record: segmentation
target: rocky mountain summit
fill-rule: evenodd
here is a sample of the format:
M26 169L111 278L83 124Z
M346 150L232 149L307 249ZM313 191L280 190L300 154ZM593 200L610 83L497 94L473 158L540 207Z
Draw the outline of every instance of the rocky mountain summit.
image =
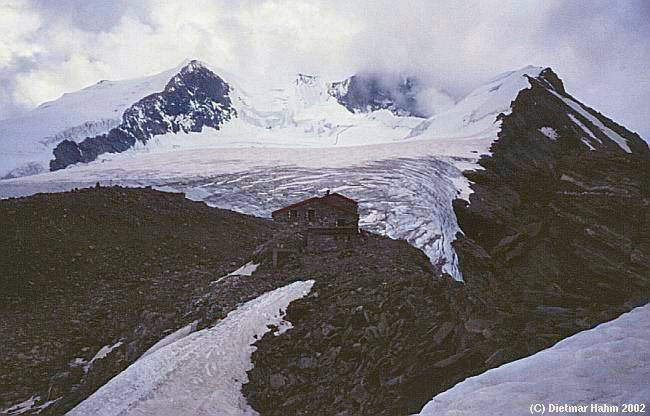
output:
M329 92L341 104L352 112L366 112L386 109L399 116L426 117L430 114L425 114L417 101L416 97L421 88L416 78L407 76L366 73L360 73L352 76L342 81L332 83Z
M122 123L105 134L87 138L79 142L65 139L57 145L53 152L55 157L50 163L50 170L62 169L72 164L92 161L104 153L118 153L127 150L138 142L144 144L153 137L167 133L187 132L201 132L204 126L219 129L222 124L237 114L229 97L230 87L226 82L198 61L192 61L186 65L168 82L163 91L146 96L127 109L122 116Z

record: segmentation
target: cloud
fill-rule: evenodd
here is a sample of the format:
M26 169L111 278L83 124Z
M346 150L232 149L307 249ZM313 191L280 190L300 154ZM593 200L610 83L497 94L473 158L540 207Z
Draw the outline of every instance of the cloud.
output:
M0 0L0 24L4 31L0 43L0 118L103 79L118 79L145 75L171 68L187 57L202 59L241 78L271 85L298 72L317 73L333 81L361 71L400 71L418 75L427 82L458 97L482 81L502 72L528 65L553 66L575 96L649 138L650 124L645 111L650 82L643 69L650 60L650 3L643 0L547 1L491 0L476 1L386 0L349 1L337 0L241 0L133 1L73 0Z
M47 22L67 22L85 31L93 32L109 30L118 23L123 15L134 12L133 5L138 3L125 0L97 1L73 0L32 0L31 5ZM145 9L140 11L146 13Z
M28 4L24 2L0 3L0 25L3 29L3 33L0 37L0 116L16 114L27 107L27 100L21 100L17 98L18 94L16 83L16 77L22 73L28 71L38 50L38 46L31 42L30 35L41 27L41 21L38 16L29 12Z
M540 1L496 0L440 2L405 0L397 4L387 0L374 0L371 7L364 7L363 29L355 37L347 62L353 62L356 70L371 68L414 72L456 96L461 96L482 81L503 72L528 65L551 66L558 73L574 96L650 139L650 120L647 116L647 98L650 94L650 79L644 71L650 61L650 2L639 0L613 2L605 1ZM357 2L347 2L342 13L353 14L359 10Z

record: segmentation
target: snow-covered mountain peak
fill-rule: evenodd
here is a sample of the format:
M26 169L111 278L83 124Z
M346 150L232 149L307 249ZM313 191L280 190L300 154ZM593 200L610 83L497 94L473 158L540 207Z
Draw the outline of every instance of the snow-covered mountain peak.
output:
M139 100L155 92L162 91L171 78L180 71L180 67L175 67L157 74L126 80L102 80L92 85L77 91L64 94L56 100L45 102L20 117L12 119L0 120L0 127L2 151L0 155L0 177L22 176L47 171L54 147L63 140L79 141L108 131L118 125L126 109Z
M543 70L541 67L527 66L518 70L505 72L492 79L476 88L461 100L461 102L467 100L469 97L480 96L486 97L487 96L495 97L503 102L508 99L510 100L514 99L519 91L528 87L528 78L537 78Z
M468 139L479 139L481 145L471 150L477 154L487 154L499 130L498 114L510 114L512 103L519 93L537 83L563 100L569 100L568 106L581 106L566 94L563 83L550 68L528 66L501 74L476 88L457 102L436 88L424 86L417 78L403 74L360 73L338 82L329 82L316 75L300 73L283 88L261 87L248 92L243 89L241 79L195 59L187 59L174 68L156 75L132 80L116 81L103 80L82 90L65 95L34 110L31 119L0 122L4 138L11 143L0 163L0 177L29 175L47 170L54 148L62 141L80 142L108 132L122 123L129 107L152 94L165 92L194 105L201 100L214 111L218 110L219 100L207 98L227 95L232 102L221 133L202 143L211 146L225 146L254 143L259 146L309 146L356 145L420 139L452 140L452 146L444 152L463 157L471 156L464 150L457 153L455 143ZM155 129L147 137L170 133L202 131L203 123L191 119L196 112L187 107L184 115L179 107L172 110L169 116L184 119L178 128L171 126L165 115L161 122L166 125ZM599 129L583 140L596 150L601 141ZM130 140L117 147L111 146L99 153L121 151L130 147ZM623 150L628 151L625 140L608 133ZM577 126L590 124L578 114L572 114L577 120ZM184 143L191 142L175 136L162 141ZM70 160L93 160L83 157L75 157ZM433 114L427 119L422 118L426 112ZM198 93L202 98L191 98ZM138 120L140 125L148 120Z
M308 75L300 73L296 75L294 93L294 102L298 111L309 107L315 104L322 103L332 98L328 92L329 84L318 76L312 75Z
M146 144L151 138L168 133L188 132L201 132L204 126L218 129L225 122L236 116L230 97L231 88L223 79L197 61L192 61L171 78L163 90L146 96L124 111L121 123L104 134L89 137L78 143L71 140L65 140L58 144L53 151L55 157L50 163L50 170L58 170L76 163L93 161L101 154L122 152L132 147L137 143Z
M329 82L316 75L299 73L288 87L249 92L243 90L241 81L234 76L195 59L187 59L172 69L148 77L119 81L104 80L74 93L65 94L57 100L40 105L27 118L0 122L4 140L10 142L6 157L0 160L0 176L19 176L46 171L54 149L63 140L78 142L106 133L120 124L128 108L152 93L187 89L188 94L196 94L203 89L209 95L219 94L213 87L226 83L229 87L227 93L233 101L234 112L246 127L242 132L250 132L250 128L276 129L299 128L288 136L303 135L293 144L300 146L302 140L315 137L319 145L368 143L368 130L361 133L353 127L360 123L374 126L372 135L375 142L383 142L388 135L394 140L406 137L420 136L430 119L417 129L411 131L417 124L411 116L423 117L422 103L433 109L435 119L453 119L454 109L459 110L450 97L434 89L423 89L416 78L398 74L357 74L339 82ZM476 110L476 99L464 103L461 120L472 121L479 116L492 114L496 111ZM511 93L496 110L504 111L516 94L516 90ZM455 134L460 130L436 129L436 133ZM346 136L355 140L339 140L342 129L346 129ZM534 75L534 68L526 68L521 71ZM383 114L382 110L391 112L393 116ZM470 123L456 123L462 128ZM336 137L332 142L323 137Z
M476 88L449 108L436 114L424 121L412 131L409 137L461 138L478 137L485 137L484 147L476 150L483 154L487 153L490 145L495 140L499 127L497 115L510 113L511 104L520 91L530 87L529 77L537 78L543 68L528 66L515 71L511 71L501 74Z
M202 69L208 69L208 68L204 62L195 59L191 59L186 65L184 65L180 72L191 72L195 70Z

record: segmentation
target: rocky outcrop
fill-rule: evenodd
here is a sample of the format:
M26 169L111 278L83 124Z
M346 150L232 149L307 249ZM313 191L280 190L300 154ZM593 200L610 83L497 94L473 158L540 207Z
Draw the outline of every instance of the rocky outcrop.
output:
M428 397L417 383L427 377L426 368L421 365L424 360L439 364L446 386L458 381L454 372L448 370L456 365L448 358L459 357L456 346L465 331L450 299L462 288L461 284L450 279L436 279L428 259L423 253L404 242L367 234L362 241L347 249L303 256L297 254L277 275L306 275L317 280L309 296L291 304L286 317L294 328L280 337L266 336L257 344L258 348L253 357L255 367L249 374L250 383L244 386L244 392L252 406L263 415L335 414L407 414L415 408L413 404Z
M367 112L385 109L399 116L426 117L415 98L420 90L418 80L412 77L407 77L396 75L390 75L370 73L364 73L352 76L342 81L332 83L329 92L337 101L351 112Z
M625 139L632 152L628 153L606 135L602 130L562 101L555 93L568 98L561 82L551 70L547 68L538 79L531 79L531 88L520 92L510 115L502 116L502 130L492 148L492 156L479 161L485 169L466 173L475 192L470 198L471 204L456 201L455 208L463 234L457 243L462 267L468 269L467 281L470 285L489 280L490 276L473 272L476 258L510 271L499 280L504 280L511 276L513 281L530 287L557 284L558 289L582 281L582 287L572 289L593 300L618 302L625 293L629 296L648 285L646 263L642 261L649 248L647 239L650 216L650 152L647 145L641 138L589 108L584 107L593 117ZM597 150L591 150L581 141L587 134L581 127L586 127L599 141ZM540 131L544 128L554 129L558 137L552 141ZM575 125L575 118L581 119L582 126ZM611 286L611 290L596 289Z
M571 99L557 75L547 68L537 79L530 79L531 88L520 92L513 105L511 114L501 116L502 128L497 141L492 146L492 156L480 160L484 170L465 173L474 184L470 202L456 201L455 208L463 235L459 235L455 245L468 292L477 297L487 294L501 294L501 312L508 314L510 322L500 327L512 331L510 345L503 345L503 351L516 357L528 355L548 346L558 339L615 317L634 306L650 302L650 239L650 152L646 143L638 136L591 109L580 106L596 120L591 121L564 100ZM594 123L600 123L625 139L632 153L617 144ZM484 314L483 306L478 302L469 313L476 315ZM553 141L542 132L545 126L558 134ZM590 135L597 138L592 149L582 141Z
M50 170L62 169L72 164L93 161L101 154L122 152L134 146L136 142L145 143L153 137L167 133L188 132L201 132L204 126L218 129L224 123L237 115L229 96L231 88L224 80L197 61L192 61L184 67L167 84L162 92L152 94L142 99L127 109L123 114L121 124L104 134L87 138L79 142L64 140L53 151L55 159L50 162Z

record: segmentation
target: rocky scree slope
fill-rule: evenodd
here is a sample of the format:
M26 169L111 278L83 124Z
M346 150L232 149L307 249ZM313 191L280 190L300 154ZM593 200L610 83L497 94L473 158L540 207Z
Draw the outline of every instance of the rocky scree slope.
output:
M264 336L253 356L255 365L243 390L252 406L263 415L406 415L418 412L432 397L466 378L549 347L559 340L613 318L650 300L650 275L649 150L638 136L585 106L572 107L561 82L549 68L516 97L509 115L500 115L503 125L491 154L480 161L485 170L466 172L474 190L469 203L457 199L454 206L462 231L455 244L465 285L436 277L413 255L382 256L377 253L399 253L397 249L382 250L377 247L392 243L382 239L354 252L333 254L328 259L302 258L299 270L317 279L311 296L291 304L286 317L295 327L282 337ZM598 123L621 135L631 152L609 137Z
M192 61L185 66L168 82L163 91L146 96L127 109L122 116L122 123L105 134L87 138L78 143L71 140L64 140L53 151L55 157L50 163L50 170L58 170L79 162L91 162L104 153L119 153L131 148L138 142L144 144L154 136L169 133L186 132L201 132L204 126L210 127L218 130L223 123L236 116L236 111L233 106L229 95L231 88L225 81L197 61Z
M530 79L531 88L520 92L509 115L501 115L502 129L492 148L492 156L483 158L479 164L486 169L465 173L473 183L470 204L459 200L455 201L455 209L463 233L455 244L468 285L483 292L490 285L510 284L537 302L564 308L583 308L593 304L615 304L634 299L647 299L650 276L648 265L650 242L650 149L640 137L591 109L580 104L580 113L565 103L573 98L565 92L562 82L548 69L537 79ZM626 140L630 153L612 140L594 123L600 123ZM556 138L551 139L541 132L550 129L555 132ZM590 135L592 147L582 141ZM595 119L593 123L586 117L586 113Z
M634 306L648 303L650 295L650 150L640 137L586 106L567 105L574 99L564 91L563 82L548 68L536 79L530 79L531 88L520 92L513 104L511 114L501 116L502 128L497 141L492 146L492 155L479 162L486 169L465 173L473 183L470 204L457 200L454 207L463 233L454 244L469 297L476 303L466 312L465 319L486 315L486 303L494 308L492 320L509 332L510 343L504 343L495 353L497 357L523 357L550 346L558 339L615 317ZM603 125L626 140L630 153L603 133ZM551 140L545 133L549 128L557 134ZM591 140L591 146L584 144L584 139Z
M38 194L32 197L0 201L0 301L0 412L32 397L35 401L32 413L45 402L56 401L38 413L42 415L63 414L125 368L165 335L193 322L196 329L212 324L239 304L284 284L282 279L251 284L245 280L230 280L219 285L209 284L245 263L258 246L272 236L275 225L269 221L207 206L184 198L179 194L169 194L147 189L131 189L112 187L53 194Z
M462 327L454 300L463 286L449 278L437 278L428 258L420 251L405 242L369 234L363 242L347 249L311 255L296 255L277 273L296 276L305 275L317 280L310 295L291 304L285 317L294 327L281 337L262 337L253 356L255 368L248 373L250 381L243 390L250 404L263 415L370 414L406 414L410 400L403 392L411 390L423 363L443 361L456 354L455 329ZM448 378L444 381L449 385L457 381L457 373L441 371Z

